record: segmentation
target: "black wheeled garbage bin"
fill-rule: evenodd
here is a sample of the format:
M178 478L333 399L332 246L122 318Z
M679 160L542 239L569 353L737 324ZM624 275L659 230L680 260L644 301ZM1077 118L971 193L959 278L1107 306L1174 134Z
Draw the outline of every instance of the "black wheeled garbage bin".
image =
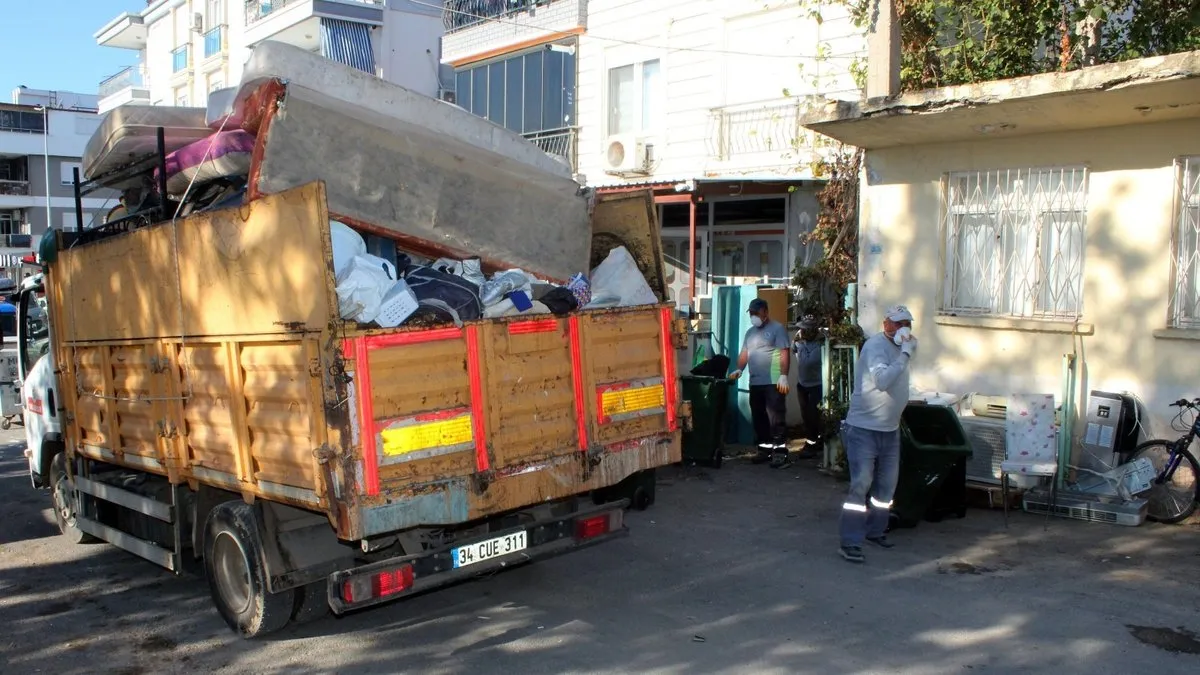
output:
M692 429L682 435L682 455L684 460L719 468L722 463L730 381L722 378L689 375L681 377L683 399L690 402L692 407Z
M913 402L908 405L902 415L899 477L892 508L893 526L914 527L924 518L939 520L947 514L963 516L966 510L966 461L971 457L972 451L956 412L950 407Z

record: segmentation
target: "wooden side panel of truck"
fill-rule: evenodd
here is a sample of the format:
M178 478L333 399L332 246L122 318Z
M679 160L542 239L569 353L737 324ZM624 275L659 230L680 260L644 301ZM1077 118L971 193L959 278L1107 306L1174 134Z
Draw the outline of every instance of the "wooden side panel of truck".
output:
M615 484L638 471L680 460L673 324L669 308L658 306L481 321L441 327L363 330L338 318L324 187L318 182L227 210L197 215L62 251L48 272L56 358L59 365L68 452L165 476L174 484L206 485L326 514L340 539L352 541L412 527L457 524ZM620 206L627 221L630 203L610 200L597 204L597 227Z

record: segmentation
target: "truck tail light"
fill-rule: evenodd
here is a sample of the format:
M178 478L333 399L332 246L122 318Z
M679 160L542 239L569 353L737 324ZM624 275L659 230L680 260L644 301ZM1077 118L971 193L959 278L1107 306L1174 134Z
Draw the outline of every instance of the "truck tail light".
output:
M343 600L348 604L355 604L386 597L407 591L413 587L415 575L411 565L406 564L397 568L359 575L343 581L341 592Z
M618 530L623 526L623 511L618 509L608 513L592 516L576 521L576 540L586 540L605 535Z

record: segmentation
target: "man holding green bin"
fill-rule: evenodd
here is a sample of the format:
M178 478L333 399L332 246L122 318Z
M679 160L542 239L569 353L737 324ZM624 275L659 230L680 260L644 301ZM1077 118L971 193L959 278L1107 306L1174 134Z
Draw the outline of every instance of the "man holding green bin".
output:
M840 553L845 560L857 563L866 562L862 547L864 540L885 548L893 547L885 535L893 497L899 477L901 417L909 399L909 363L917 348L917 341L911 330L913 316L904 305L895 305L885 312L882 331L867 340L862 348L849 409L842 431L851 480L849 493L843 504L840 521Z

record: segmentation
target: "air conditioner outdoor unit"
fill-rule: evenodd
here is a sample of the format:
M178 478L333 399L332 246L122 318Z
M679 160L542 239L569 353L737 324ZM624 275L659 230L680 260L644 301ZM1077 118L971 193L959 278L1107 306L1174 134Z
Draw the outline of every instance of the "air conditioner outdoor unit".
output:
M633 173L646 171L648 167L648 157L647 146L644 140L631 135L615 135L608 138L606 143L604 159L606 171L610 173Z
M981 417L986 417L1004 420L1007 416L1007 396L972 394L971 396L970 407L974 414Z
M193 25L192 30L197 33L204 33L204 16L202 13L196 12L193 17Z

